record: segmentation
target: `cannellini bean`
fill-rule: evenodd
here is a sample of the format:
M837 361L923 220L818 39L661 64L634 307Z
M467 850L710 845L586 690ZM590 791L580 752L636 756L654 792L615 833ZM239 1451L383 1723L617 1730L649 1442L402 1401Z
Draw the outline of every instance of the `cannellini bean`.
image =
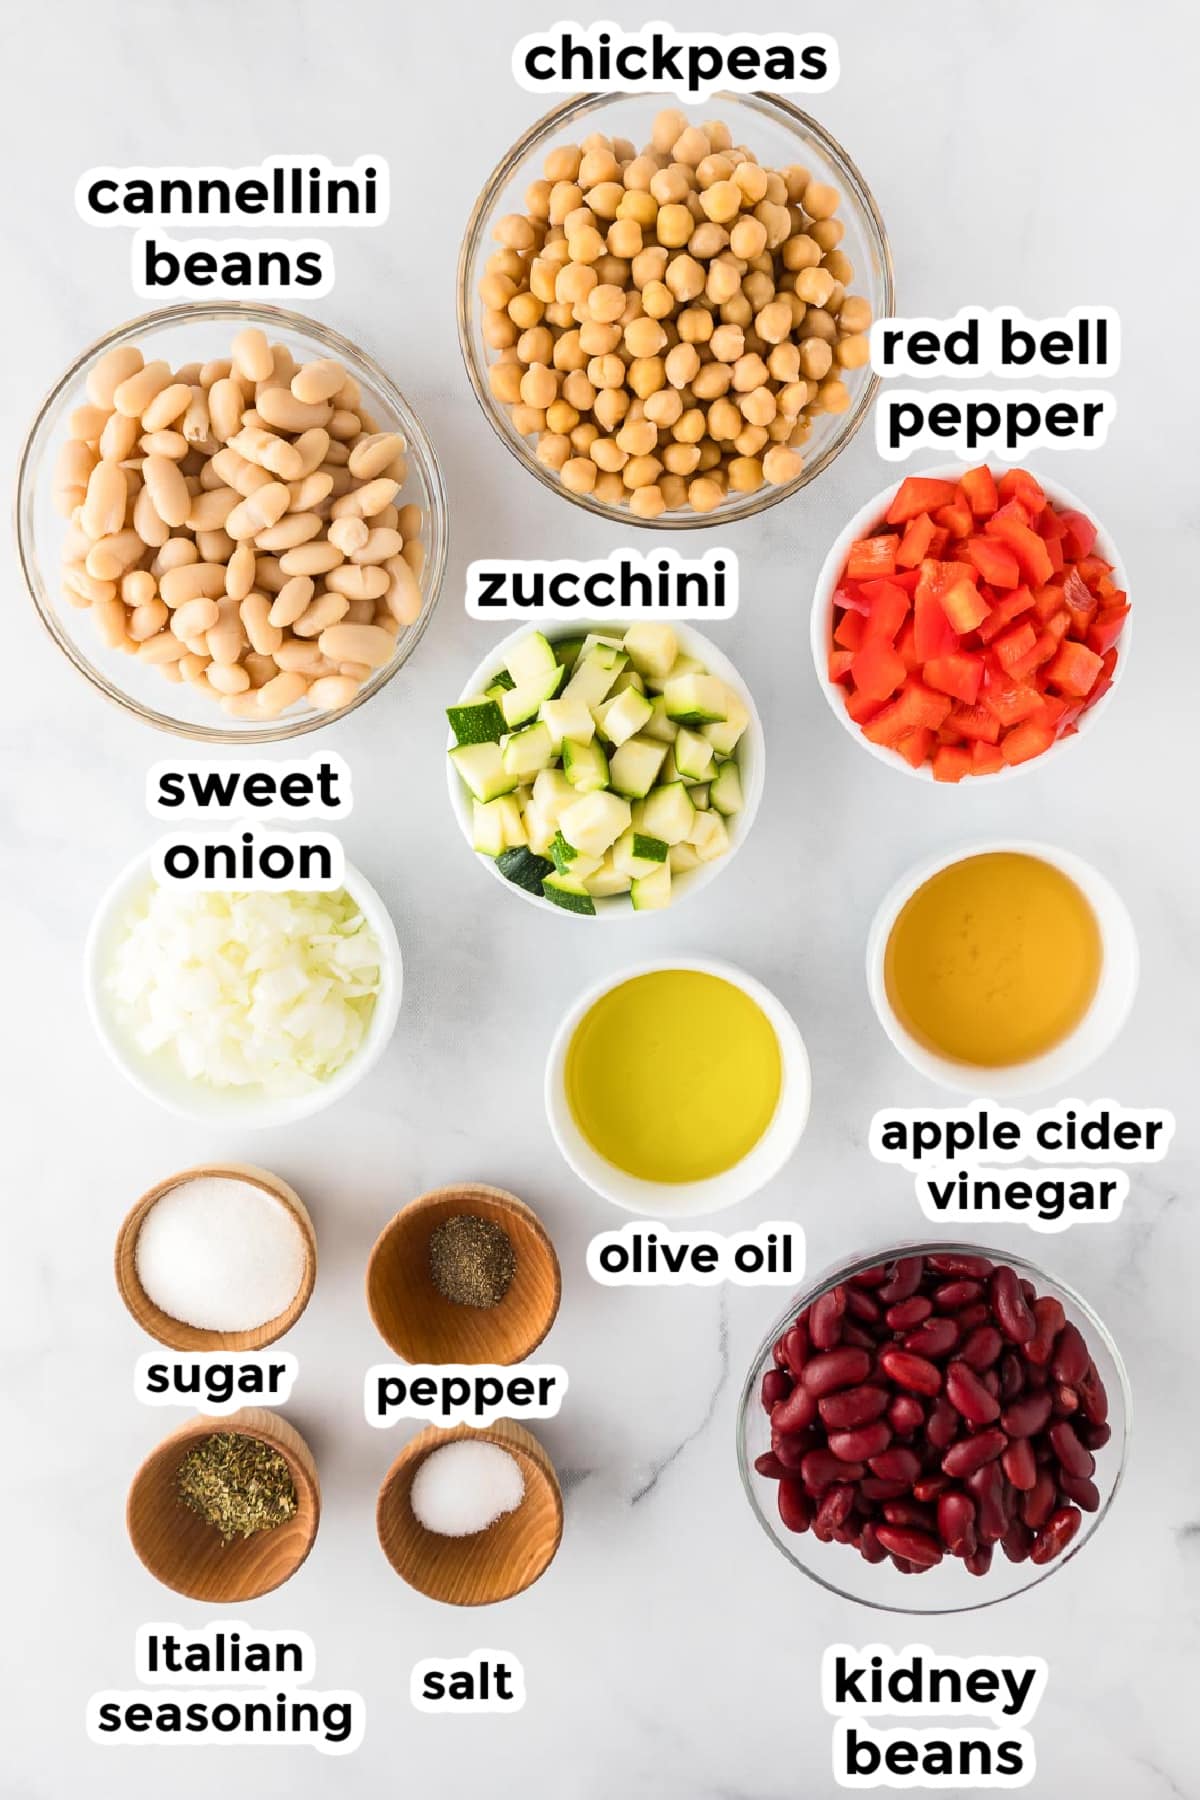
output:
M303 615L296 620L292 628L298 638L315 638L329 626L334 625L344 617L349 605L349 598L335 591L329 591L314 599Z
M290 389L297 399L307 404L331 400L339 394L346 380L346 373L341 363L334 359L326 358L306 364L293 375Z
M274 660L279 669L301 673L311 678L332 674L338 667L322 654L316 642L292 638L283 643L275 653Z
M159 360L146 364L125 379L117 386L113 395L113 403L117 411L140 420L154 397L171 383L171 370L167 362Z
M286 552L279 559L280 567L285 576L329 574L344 560L340 550L327 540L303 544Z
M223 528L197 531L196 539L200 560L207 562L216 562L226 565L235 548L234 541Z
M201 637L218 623L220 615L216 600L201 596L179 605L173 614L170 623L170 628L177 637L185 640Z
M309 576L299 575L289 579L276 595L268 613L271 626L287 628L303 615L311 601L315 590L315 584Z
M208 403L211 429L215 437L224 442L234 437L241 428L242 414L245 409L245 395L240 383L234 376L226 376L213 384L208 393Z
M381 666L390 660L395 650L394 640L387 632L376 626L365 625L335 624L324 631L318 641L321 651L335 661L352 661L365 664L372 668Z
M318 470L289 484L291 499L291 512L308 512L319 506L332 492L333 480L331 475Z
M111 535L123 528L128 495L128 488L124 472L118 464L108 461L99 461L91 471L80 516L80 526L92 540Z
M135 606L129 616L127 629L130 636L137 642L141 642L155 635L166 627L169 616L167 607L161 600L153 599L139 606Z
M133 570L123 576L120 585L121 598L129 608L134 609L151 603L157 599L157 584L152 573L147 570Z
M132 568L145 553L146 547L136 530L127 529L100 539L91 546L85 561L87 571L95 580L116 581Z
M241 602L253 589L256 570L256 559L253 546L248 542L242 542L236 546L226 566L226 595Z
M389 612L400 625L410 625L418 618L422 605L422 596L417 578L402 554L384 564L390 580L384 598Z
M335 517L329 527L328 538L344 555L351 557L366 544L370 535L369 528L360 516L341 515Z
M94 605L116 598L117 591L115 583L108 581L100 581L88 575L83 563L72 563L64 566L62 572L63 585L85 605Z
M275 595L286 585L289 578L282 569L279 559L269 554L256 554L254 586Z
M199 686L211 661L207 654L200 655L189 652L180 661L178 666L184 679Z
M60 447L55 468L53 493L56 510L64 517L70 517L74 510L84 502L90 477L97 464L96 454L87 444L79 440L69 440Z
M403 547L403 540L396 530L377 526L368 532L366 539L350 556L350 561L357 565L377 564L399 555Z
M239 604L226 599L219 604L219 621L206 631L205 640L208 652L215 662L231 665L239 661L247 645L246 635L241 621Z
M163 456L151 455L145 458L142 471L144 481L155 511L164 524L172 528L182 526L188 519L193 507L193 500L186 480L175 461Z
M274 525L259 533L254 540L258 548L272 552L286 551L319 536L324 522L317 513L299 513L291 512Z
M85 384L89 400L95 405L109 410L113 407L116 388L141 369L144 361L141 351L134 345L117 346L108 352L95 363L89 372Z
M306 472L300 452L285 439L257 425L244 426L230 441L231 445L248 460L268 469L283 481L297 479Z
M296 398L289 387L267 387L256 397L256 409L264 423L277 430L299 433L309 429L326 427L332 418L333 408L326 402L307 404Z
M328 432L323 427L314 427L302 432L294 441L293 447L301 457L302 465L300 476L304 477L316 471L325 460L331 446Z
M191 388L185 383L175 381L160 389L153 397L141 416L142 429L147 432L155 432L169 427L185 413L191 401Z
M332 513L335 518L347 517L370 518L391 504L399 490L398 484L390 478L380 477L343 494L334 502Z
M170 631L163 631L139 645L137 653L138 660L146 663L157 664L178 661L187 654L187 646Z
M164 571L159 577L159 591L162 598L172 610L198 598L215 599L225 594L225 571L224 566L193 561Z
M230 514L240 501L236 489L222 485L215 488L207 489L194 496L190 496L190 506L184 522L192 530L198 533L223 529Z
M222 482L232 487L245 498L273 480L268 471L240 455L238 451L226 446L213 457L209 466L216 470Z
M271 655L280 647L283 637L282 630L270 623L271 602L267 595L258 591L251 591L240 603L240 617L253 650L260 655Z
M290 491L283 482L274 482L259 488L230 511L224 522L225 529L235 541L253 537L278 521L287 510L290 503Z
M245 655L240 666L245 669L250 679L251 687L256 689L261 687L278 672L278 666L273 655L263 655L250 651Z
M151 572L159 582L166 571L199 561L196 544L190 539L180 537L170 539L161 547L151 566Z
M211 442L212 427L207 390L198 385L190 387L190 399L180 425L180 430L190 445L203 445Z
M91 404L75 408L68 417L68 431L71 438L94 443L98 442L108 419L111 415L109 409Z
M350 598L374 598L382 596L386 591L389 584L389 577L381 567L344 564L326 573L326 588Z
M303 675L296 672L282 672L256 692L257 709L260 715L267 717L277 716L307 694L308 682Z
M247 327L235 335L231 347L232 363L238 374L252 383L268 379L274 371L274 357L265 335L259 328Z
M102 458L118 461L123 461L132 456L141 434L139 420L114 411L109 415L99 440L99 450Z
M187 441L180 432L168 429L162 429L157 431L144 433L140 436L137 447L143 456L152 454L166 457L177 462L183 462L189 451L189 447Z
M251 687L250 677L244 668L237 664L224 664L213 661L206 670L207 683L217 692L223 694L235 694L247 691Z
M393 460L403 449L402 441L397 434L384 432L364 437L351 449L349 467L356 480L369 481L384 474Z
M360 684L352 678L339 675L330 675L314 680L308 690L308 701L321 710L328 711L338 710L351 702Z
M118 598L110 598L97 600L91 607L92 615L103 642L110 648L117 648L124 638L126 626L126 611L123 604Z

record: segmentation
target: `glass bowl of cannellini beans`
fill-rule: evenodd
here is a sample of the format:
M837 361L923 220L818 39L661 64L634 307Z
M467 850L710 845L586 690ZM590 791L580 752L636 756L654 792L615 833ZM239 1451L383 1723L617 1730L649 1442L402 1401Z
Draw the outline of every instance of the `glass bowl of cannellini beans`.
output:
M398 387L363 350L317 321L271 305L227 302L181 304L128 321L85 349L58 380L33 421L21 458L17 500L18 550L25 579L44 626L77 670L107 698L158 728L202 742L243 744L292 738L346 715L384 687L418 647L439 596L447 550L447 508L441 475L429 437Z
M878 1610L924 1615L980 1610L1025 1591L1067 1566L1096 1535L1121 1485L1129 1450L1132 1402L1127 1370L1112 1335L1086 1300L1049 1271L1011 1252L945 1239L895 1244L844 1261L809 1280L771 1327L749 1366L737 1415L737 1454L743 1489L760 1527L789 1563L835 1595ZM1112 1580L1112 1569L1093 1568L1097 1581Z
M753 516L815 480L849 442L867 414L878 384L868 362L869 322L893 311L893 272L885 226L864 179L840 145L810 117L776 95L720 93L686 113L642 96L588 94L551 110L514 145L489 178L470 217L459 261L459 335L466 368L480 405L505 446L547 487L602 517L662 529L701 527Z

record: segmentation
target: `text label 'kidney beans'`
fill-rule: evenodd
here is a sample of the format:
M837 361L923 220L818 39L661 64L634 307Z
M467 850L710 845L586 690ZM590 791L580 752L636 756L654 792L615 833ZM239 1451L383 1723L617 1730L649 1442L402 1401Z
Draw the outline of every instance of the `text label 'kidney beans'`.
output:
M826 1289L780 1336L761 1382L760 1401L771 1422L771 1448L756 1459L756 1473L779 1484L779 1518L789 1532L812 1531L821 1541L853 1546L870 1564L889 1560L903 1574L921 1573L950 1554L978 1578L989 1573L996 1543L1011 1563L1046 1564L1062 1553L1078 1534L1083 1514L1099 1512L1102 1492L1094 1479L1096 1455L1110 1440L1107 1393L1083 1335L1054 1296L1038 1296L1032 1283L1006 1264L960 1251L894 1257Z

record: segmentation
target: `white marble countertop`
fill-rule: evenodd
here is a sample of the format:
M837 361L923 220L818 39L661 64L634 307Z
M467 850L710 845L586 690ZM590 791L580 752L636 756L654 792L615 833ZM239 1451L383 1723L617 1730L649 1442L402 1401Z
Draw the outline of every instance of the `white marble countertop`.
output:
M345 846L390 903L407 956L406 1005L386 1060L341 1107L283 1133L214 1136L151 1109L102 1059L83 1013L78 958L95 897L153 830L141 804L145 769L168 745L91 693L40 631L10 560L2 737L4 1224L0 1240L0 1795L26 1800L80 1791L199 1800L219 1785L238 1795L624 1796L626 1800L779 1800L833 1792L817 1678L823 1647L836 1640L1045 1655L1051 1683L1035 1723L1038 1795L1157 1800L1200 1793L1185 1705L1196 1667L1200 1511L1195 1402L1197 858L1195 830L1196 388L1189 310L1199 274L1187 185L1197 24L1179 10L1170 33L1135 31L1118 0L1014 0L1000 11L912 0L795 20L839 35L843 82L815 108L867 174L892 235L901 311L947 315L966 302L1016 304L1039 318L1091 301L1117 305L1125 327L1118 416L1106 451L1048 456L1045 466L1087 496L1122 544L1138 606L1137 649L1110 718L1089 744L1012 784L929 790L875 765L830 718L809 666L807 596L827 541L886 476L866 432L811 492L728 534L741 559L743 609L720 635L757 696L770 743L767 794L754 834L729 875L678 911L595 933L518 906L471 866L445 801L441 708L479 657L487 628L463 616L462 574L473 555L605 552L618 535L542 491L494 442L466 385L454 335L454 265L460 229L485 173L537 111L507 73L514 38L554 16L513 0L427 10L359 0L337 9L286 0L11 0L0 22L6 191L0 222L7 328L0 455L10 479L24 427L43 391L81 345L132 312L126 233L90 231L73 214L73 182L91 163L248 163L284 149L389 156L395 197L387 227L336 234L337 288L312 310L374 351L407 391L434 437L451 493L452 553L441 608L415 659L380 699L314 743L343 752L357 781ZM584 1272L586 1241L617 1218L569 1176L550 1142L539 1095L548 1035L580 985L632 956L669 949L726 955L771 984L801 1023L815 1067L812 1124L791 1166L728 1223L792 1214L805 1224L813 1267L921 1229L908 1177L870 1161L864 1135L875 1107L937 1099L894 1055L870 1014L862 976L863 936L879 895L908 861L957 840L1003 831L1053 839L1094 860L1123 890L1142 937L1143 987L1129 1027L1077 1088L1179 1113L1170 1161L1138 1172L1121 1222L1050 1239L990 1232L1082 1288L1113 1330L1131 1369L1136 1414L1128 1481L1094 1545L1055 1580L993 1612L909 1623L843 1605L789 1570L761 1536L741 1496L732 1448L743 1369L781 1298L771 1291L603 1291ZM313 1634L320 1686L358 1688L369 1707L366 1744L348 1761L305 1752L98 1750L84 1738L83 1707L93 1689L132 1686L133 1630L142 1621L210 1616L158 1588L128 1549L122 1507L131 1471L178 1415L141 1408L130 1383L144 1340L120 1307L109 1270L116 1225L136 1194L168 1170L213 1154L254 1157L292 1179L312 1204L321 1244L319 1288L289 1344L302 1363L293 1416L316 1450L326 1505L316 1552L291 1584L241 1614ZM563 1415L539 1429L567 1490L565 1542L547 1578L509 1606L467 1616L421 1599L392 1576L374 1540L374 1493L404 1434L370 1431L359 1413L362 1372L381 1352L363 1303L363 1267L377 1229L409 1196L453 1178L485 1178L526 1196L554 1231L565 1274L562 1313L545 1350L572 1378ZM414 1714L406 1696L413 1662L485 1643L523 1662L530 1698L518 1717L445 1720ZM727 25L728 10L699 0L686 25Z

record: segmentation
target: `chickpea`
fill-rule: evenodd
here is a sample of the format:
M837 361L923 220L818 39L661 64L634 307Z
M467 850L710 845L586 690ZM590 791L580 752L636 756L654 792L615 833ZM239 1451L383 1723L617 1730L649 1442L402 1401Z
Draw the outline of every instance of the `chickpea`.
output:
M508 315L519 331L524 331L540 323L544 312L544 305L530 291L515 296L509 303Z
M714 334L714 323L712 314L703 307L691 307L686 309L677 316L675 323L681 341L694 344L709 342Z
M698 260L706 261L718 255L728 244L729 235L721 224L705 223L696 226L687 243L688 252Z
M598 393L593 409L593 415L603 429L611 432L618 426L629 410L631 403L628 395L623 388L607 388Z
M631 274L634 285L641 290L653 283L662 281L669 258L669 253L666 248L656 245L646 249L635 258L631 266Z
M762 465L756 457L748 456L739 456L730 462L728 469L729 488L735 492L752 493L762 486L764 478Z
M605 248L604 240L594 225L585 225L576 230L573 234L568 233L568 244L571 260L578 263L588 264L595 263L604 254Z
M759 337L772 346L782 343L790 333L792 325L791 307L785 301L771 301L755 317L755 327Z
M594 490L598 471L594 462L589 458L577 456L569 459L562 464L559 472L563 484L570 492L578 494L589 494Z
M705 188L701 196L701 204L706 215L711 221L722 225L730 223L737 218L741 210L743 196L740 188L733 179L717 179L712 185Z
M595 271L585 263L569 263L559 270L555 283L555 297L557 301L570 305L583 303L597 283Z
M622 329L614 322L585 319L579 329L579 342L589 359L610 354L616 350L622 339Z
M519 436L535 435L545 429L545 410L532 407L523 402L514 407L511 414L512 423Z
M571 444L567 436L547 430L539 440L536 450L537 459L544 465L559 472L570 458L571 452Z
M635 393L640 399L645 400L664 387L667 378L664 361L656 356L651 358L637 359L629 367L629 383Z
M803 461L795 452L781 445L776 445L762 458L762 468L765 479L772 485L783 485L795 479L801 471Z
M819 266L823 254L819 245L811 235L800 233L789 238L783 246L782 257L786 268L793 273Z
M724 496L724 492L719 482L711 476L698 476L688 487L688 499L694 511L701 513L709 512L719 506Z
M486 307L491 311L504 311L517 291L516 283L510 276L498 274L487 274L480 283L479 288L480 297Z
M806 380L821 381L828 373L832 365L833 352L829 343L819 338L812 338L805 341L799 348L799 368Z
M709 408L706 421L709 434L716 440L734 440L742 426L742 417L737 407L728 398L718 398Z
M612 221L617 217L617 210L625 190L620 180L608 180L600 183L588 190L585 196L586 203L597 220Z
M552 226L563 226L567 220L575 216L584 205L584 194L582 188L572 180L564 180L553 185L549 194L547 218ZM578 223L587 223L591 220L583 219Z
M611 284L599 284L591 290L586 302L586 306L590 319L604 323L614 323L624 310L625 296L623 289Z
M579 331L575 329L565 331L555 342L552 360L555 367L566 372L582 369L586 366L587 356L579 341Z
M698 444L704 435L705 425L704 413L697 407L691 407L683 412L673 428L673 436L677 442L688 444Z
M578 146L558 146L549 152L544 162L544 174L551 182L562 180L574 180L578 174L582 153Z
M505 312L493 312L489 311L484 313L481 323L481 333L485 342L490 348L502 350L514 346L519 335L517 327Z
M843 330L851 334L858 334L867 330L871 322L871 305L865 298L857 296L849 296L843 303L839 313L839 324Z
M694 169L711 153L712 146L706 132L696 127L686 126L672 146L672 155L676 161Z
M544 325L532 328L522 333L516 346L518 358L525 364L541 363L549 365L552 361L554 349L554 340L552 332Z
M753 320L753 310L748 299L739 291L720 305L720 317L723 323L736 325L748 332Z
M808 304L822 309L831 297L835 284L833 279L824 268L807 268L798 275L795 290L797 296Z
M741 395L738 403L741 414L745 421L752 426L764 427L770 424L777 412L777 399L768 386L764 384Z
M650 455L657 447L658 435L656 426L646 418L634 419L631 414L617 435L617 444L632 457L642 457Z
M489 384L494 397L505 405L514 405L520 400L520 387L523 371L518 363L494 363L489 370Z
M722 255L709 264L704 290L708 299L716 305L720 305L729 300L740 291L742 275L736 260Z
M621 177L620 165L610 149L599 148L587 150L581 159L578 175L579 184L587 191L603 183L619 184Z
M527 370L520 383L521 400L526 406L545 410L558 396L558 379L552 370L542 364L534 364Z
M828 379L818 388L817 402L826 411L832 414L843 414L850 406L850 394L844 383L839 379Z
M643 250L643 227L636 219L617 217L609 228L606 239L607 248L612 255L621 259L630 261Z
M563 380L562 398L582 414L590 411L596 398L596 390L586 374L584 367L580 366L571 370Z
M634 490L655 484L662 471L663 464L653 455L646 454L631 458L622 471L623 484L627 489Z
M652 179L659 166L653 157L647 154L635 157L623 169L623 181L627 196L634 192L648 193Z
M758 219L751 216L743 216L733 225L730 237L730 248L737 257L748 262L763 254L767 244L767 233L765 225Z
M660 244L672 248L679 248L687 244L693 232L693 219L690 211L685 205L677 204L660 205L656 223L656 232Z
M836 212L840 201L838 190L829 185L810 180L799 197L805 213L813 220L824 220L832 218Z
M825 253L822 265L838 284L845 287L853 280L854 270L849 258L842 250L834 249Z
M687 484L682 476L668 472L663 475L658 485L667 510L678 510L686 504L687 496Z
M581 455L585 454L590 450L590 446L600 435L599 429L594 422L584 420L569 434L573 448Z
M566 435L579 423L580 416L576 409L564 400L555 400L547 409L547 429L551 434Z
M662 452L662 459L664 466L670 473L683 477L693 474L697 469L700 459L700 450L698 444L675 441L665 446Z
M696 400L707 401L715 399L727 392L731 384L732 374L730 366L715 361L704 364L693 379L692 386Z
M656 357L667 343L667 335L660 323L652 317L644 316L634 319L624 327L624 340L626 348L635 360L650 357Z
M651 135L651 142L655 150L662 152L670 151L678 139L687 128L686 116L678 110L664 109L656 117L653 123Z
M634 516L644 519L653 519L661 516L667 508L667 502L660 484L638 487L630 494L629 507Z
M668 318L674 309L675 298L670 289L662 281L652 281L642 291L642 303L645 314L652 319L657 320Z
M650 191L660 210L683 203L691 190L690 172L678 164L673 163L655 173L650 184Z
M693 381L701 366L699 354L691 344L681 343L671 350L665 360L665 371L668 382L675 388L680 388Z
M606 354L592 357L587 370L588 377L597 389L618 388L624 384L625 366L621 358L615 354Z
M815 306L808 308L798 329L801 339L819 337L830 343L835 341L838 334L836 322L827 311Z
M844 239L844 226L840 220L832 218L816 219L810 229L813 237L824 253L834 250Z
M746 425L733 441L734 447L740 456L758 457L765 446L770 443L769 433L764 427Z
M631 191L627 189L618 207L617 222L627 221L636 224L645 232L656 226L658 210L658 203L648 191Z
M863 367L870 359L869 339L862 334L843 336L838 342L835 353L836 360L841 368L851 370Z
M754 353L749 353L738 359L732 368L732 383L737 392L747 392L762 385L767 379L768 373L766 366L761 357Z
M534 228L530 221L519 214L507 214L499 220L494 228L493 236L505 247L520 252L531 250L536 242L536 236Z
M602 472L597 478L595 493L597 499L610 506L622 504L627 496L621 474L614 472Z
M645 417L654 424L657 429L666 429L675 424L682 414L684 408L681 394L674 388L665 385L644 399Z
M712 332L710 346L713 356L719 361L725 363L734 363L743 355L745 348L745 336L741 327L733 324L723 324Z

